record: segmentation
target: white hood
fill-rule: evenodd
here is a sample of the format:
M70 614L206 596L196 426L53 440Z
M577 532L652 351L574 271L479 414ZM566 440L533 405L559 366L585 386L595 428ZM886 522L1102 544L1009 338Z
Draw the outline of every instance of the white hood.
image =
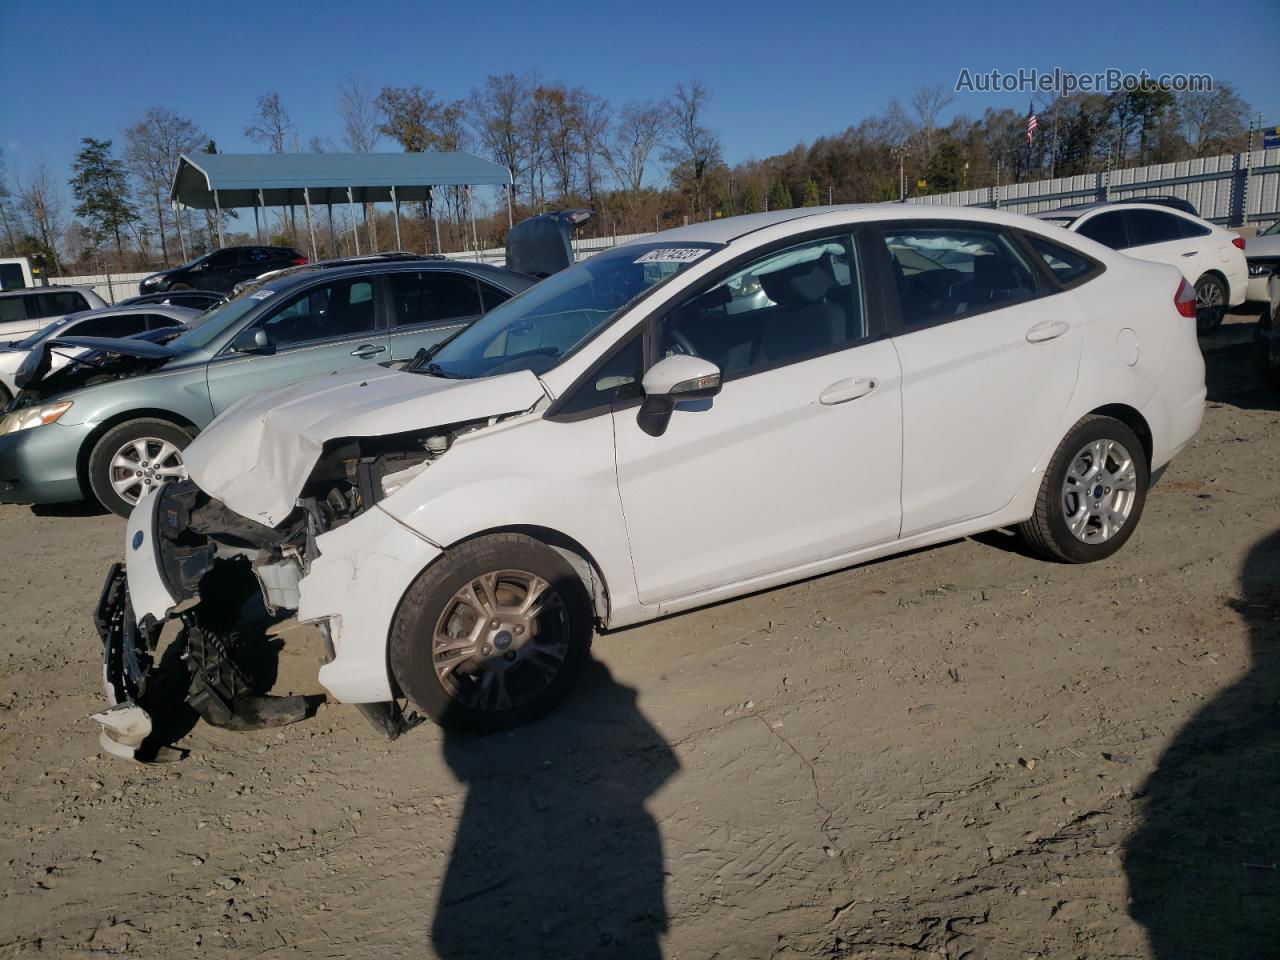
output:
M375 367L363 367L299 381L245 397L224 411L187 447L184 456L189 476L205 492L247 518L274 527L290 513L326 442L334 439L381 436L521 411L531 407L546 394L538 378L527 370L491 378L454 380Z

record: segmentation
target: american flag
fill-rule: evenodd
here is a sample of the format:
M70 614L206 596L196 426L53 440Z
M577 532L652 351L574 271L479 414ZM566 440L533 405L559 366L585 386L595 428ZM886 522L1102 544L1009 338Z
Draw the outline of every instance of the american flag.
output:
M1029 111L1027 119L1026 134L1028 147L1032 142L1033 136L1038 126L1038 119L1029 104Z

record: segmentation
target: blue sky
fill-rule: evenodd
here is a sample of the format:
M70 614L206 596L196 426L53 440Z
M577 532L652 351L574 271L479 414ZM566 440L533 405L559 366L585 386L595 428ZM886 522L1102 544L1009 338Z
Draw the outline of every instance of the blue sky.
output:
M198 121L225 151L257 150L241 136L259 93L278 90L305 142L312 134L340 139L336 89L349 73L371 87L420 84L447 99L462 97L488 73L537 69L547 78L585 87L616 102L665 95L681 80L699 79L713 91L709 120L720 133L730 162L772 154L880 111L894 94L905 100L914 86L937 83L953 86L960 71L1039 69L1206 72L1233 83L1269 123L1280 123L1280 77L1274 52L1280 48L1280 2L1253 0L1217 6L1211 19L1203 3L1166 1L1145 12L1128 4L912 3L648 3L410 2L186 3L45 1L0 4L0 136L11 177L44 158L62 180L82 136L114 138L148 106L168 106ZM959 94L947 112L979 114L988 105L1027 109L1027 94Z

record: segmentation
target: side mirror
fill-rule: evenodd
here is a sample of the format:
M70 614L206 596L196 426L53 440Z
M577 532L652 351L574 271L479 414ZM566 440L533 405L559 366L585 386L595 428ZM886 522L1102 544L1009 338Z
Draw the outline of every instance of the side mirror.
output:
M270 343L266 331L260 328L250 328L240 332L231 342L231 351L239 353L262 353L267 354L274 353L274 348Z
M657 437L664 433L677 403L712 398L721 391L721 371L717 366L704 359L684 354L675 354L662 359L647 371L641 382L645 397L638 416L638 425L646 434Z

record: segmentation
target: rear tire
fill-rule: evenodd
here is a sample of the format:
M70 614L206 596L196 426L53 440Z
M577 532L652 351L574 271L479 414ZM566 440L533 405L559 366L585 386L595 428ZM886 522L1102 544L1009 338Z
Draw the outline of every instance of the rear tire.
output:
M189 291L195 288L189 283L179 281L169 285L166 292L174 292Z
M1205 333L1215 329L1222 324L1227 309L1228 297L1226 286L1219 278L1211 274L1204 274L1196 281L1195 288L1197 297L1196 304L1197 333Z
M390 633L389 660L396 684L415 706L444 728L486 734L530 722L551 710L565 696L588 658L593 631L592 599L578 575L560 554L531 538L517 533L482 536L452 549L417 577L398 608Z
M1081 419L1058 446L1044 475L1032 517L1017 528L1027 544L1046 558L1068 563L1086 563L1104 559L1118 551L1131 536L1141 516L1149 483L1149 468L1143 446L1134 432L1119 419L1091 414Z
M88 479L92 494L103 506L120 516L127 517L140 498L167 481L186 477L181 453L192 440L192 435L172 422L155 418L140 418L122 423L111 429L98 440L89 458Z

